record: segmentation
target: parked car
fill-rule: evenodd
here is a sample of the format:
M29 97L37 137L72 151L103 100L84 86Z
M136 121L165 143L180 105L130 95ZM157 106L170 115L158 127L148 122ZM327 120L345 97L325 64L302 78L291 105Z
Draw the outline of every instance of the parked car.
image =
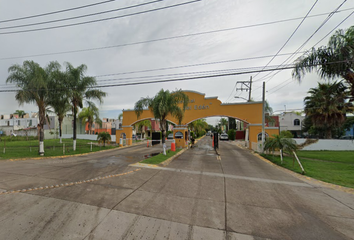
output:
M173 139L173 133L169 133L171 134L168 134L167 139Z
M225 133L223 133L219 135L219 139L222 140L229 140L228 135Z

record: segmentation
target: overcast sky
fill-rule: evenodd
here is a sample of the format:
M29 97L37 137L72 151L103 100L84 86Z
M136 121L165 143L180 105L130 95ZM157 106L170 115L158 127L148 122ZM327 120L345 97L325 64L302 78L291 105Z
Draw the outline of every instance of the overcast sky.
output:
M75 66L86 64L88 68L87 75L97 77L98 85L114 85L131 82L164 80L214 74L259 70L268 65L273 67L281 64L291 55L283 55L295 52L313 33L312 37L300 51L308 50L332 30L354 10L354 1L350 0L346 1L324 26L314 33L332 11L342 4L344 0L319 0L314 6L315 0L203 0L173 7L178 4L191 2L193 0L166 0L162 1L144 0L97 1L89 0L64 0L58 1L36 0L0 0L0 90L16 89L12 84L6 84L9 67L14 64L21 64L26 60L32 60L44 67L51 61L58 61L61 65L68 61ZM100 88L108 94L100 108L101 117L116 118L122 109L132 109L135 102L142 97L153 96L162 88L172 91L176 89L192 90L205 93L206 97L217 96L223 102L239 102L244 100L233 96L248 98L248 92L235 90L236 81L247 81L253 76L252 98L259 102L262 98L262 82L266 81L266 98L275 111L303 109L303 100L309 88L316 87L319 77L315 74L308 74L301 83L291 78L291 69L278 72L251 73L221 77L128 86L113 86ZM32 104L21 106L15 101L15 92L0 92L0 114L9 114L20 108L28 113L37 111L36 106ZM142 4L148 4L113 12L74 19L43 24L48 21L59 20ZM20 20L14 19L74 8L100 2L100 4L75 10ZM354 24L354 14L337 28L345 29ZM287 41L314 4L312 11L287 43ZM65 25L87 22L100 19L96 22L63 27ZM328 37L315 46L327 45ZM43 23L38 25L18 27L18 25ZM301 55L297 54L291 59L290 63ZM280 53L269 63L273 54ZM31 30L49 28L45 30ZM108 18L113 19L101 21ZM129 16L116 18L125 15Z

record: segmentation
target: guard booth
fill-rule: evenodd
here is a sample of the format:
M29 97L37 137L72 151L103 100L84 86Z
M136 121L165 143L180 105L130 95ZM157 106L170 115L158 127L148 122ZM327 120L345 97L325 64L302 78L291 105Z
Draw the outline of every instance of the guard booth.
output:
M179 126L173 129L173 135L175 140L175 144L176 148L184 148L188 146L189 137L188 134L188 127L186 126Z

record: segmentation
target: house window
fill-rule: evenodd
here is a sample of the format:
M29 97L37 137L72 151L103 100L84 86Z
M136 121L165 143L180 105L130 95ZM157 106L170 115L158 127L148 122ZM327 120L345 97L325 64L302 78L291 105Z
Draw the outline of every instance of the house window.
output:
M18 120L18 126L20 126L20 120Z
M294 126L300 126L300 120L299 119L295 119L294 122Z

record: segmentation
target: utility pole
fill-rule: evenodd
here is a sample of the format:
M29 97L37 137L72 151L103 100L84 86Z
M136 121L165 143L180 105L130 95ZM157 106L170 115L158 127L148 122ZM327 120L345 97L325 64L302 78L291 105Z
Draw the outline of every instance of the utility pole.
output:
M238 81L236 82L236 86L239 84L241 84L240 88L238 88L236 87L236 91L240 90L243 91L245 90L246 92L249 91L248 103L249 102L251 101L252 82L252 75L250 78L250 81Z
M264 149L265 137L265 82L263 82L263 86L262 103L262 147L261 152L264 153Z
M249 97L248 102L252 101L251 100L251 96L252 86L252 76L250 77L249 88Z

